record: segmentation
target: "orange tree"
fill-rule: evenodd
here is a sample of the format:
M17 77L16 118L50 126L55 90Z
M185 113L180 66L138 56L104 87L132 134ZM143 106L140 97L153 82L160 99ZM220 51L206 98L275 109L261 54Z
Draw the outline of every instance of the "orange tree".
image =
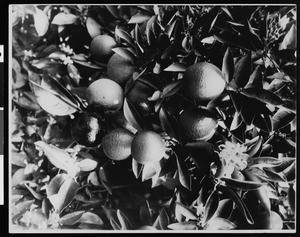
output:
M261 229L282 230L295 229L295 212L296 84L296 7L289 6L190 5L186 6L154 5L139 6L121 5L14 5L11 9L12 47L11 96L10 157L11 167L10 190L10 218L12 227L27 229L164 230L238 230Z

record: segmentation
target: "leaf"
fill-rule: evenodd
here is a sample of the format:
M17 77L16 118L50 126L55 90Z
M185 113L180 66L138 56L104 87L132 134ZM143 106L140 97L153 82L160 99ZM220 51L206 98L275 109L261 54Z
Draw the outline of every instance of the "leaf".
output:
M283 171L287 168L291 166L296 160L296 158L288 157L282 157L278 159L283 162L278 166L273 167L272 170L273 170L278 173Z
M197 223L194 221L184 221L186 222L173 223L169 225L168 226L169 229L176 230L196 230L197 226Z
M176 63L171 64L171 65L164 69L164 71L171 72L184 72L186 70L187 66L186 64L182 63L174 62Z
M284 174L282 173L277 173L276 171L276 173L270 169L266 168L264 168L264 171L268 177L267 180L273 182L287 182L287 180Z
M145 164L143 167L141 181L142 179L142 183L143 182L147 180L152 178L156 173L156 168L155 170L154 164L150 164L152 163L148 164Z
M50 196L54 194L57 194L61 186L65 181L68 177L68 175L64 173L60 174L58 174L54 177L51 180L48 185L46 190L47 192L47 196Z
M261 136L256 137L258 138L256 142L255 143L248 147L246 152L249 156L250 158L254 156L254 155L258 153L262 146L263 142L263 137Z
M293 112L287 109L283 108L279 108L279 110L273 115L272 120L273 126L273 130L275 131L282 128L286 126L292 122L296 116Z
M150 15L146 13L141 11L142 12L139 12L136 14L132 16L128 22L128 24L139 24L144 22L150 19L151 17Z
M252 69L251 62L251 53L248 53L238 61L235 67L235 75L234 79L237 86L240 88L244 87L247 83L248 83L251 72L251 67Z
M76 107L78 106L69 101L71 100L66 99L59 95L54 92L48 90L39 85L32 81L30 81L33 85L34 93L40 106L47 112L54 115L63 116L72 114L76 112L78 108Z
M53 206L55 210L55 211L59 213L63 211L63 209L69 205L72 201L77 193L78 189L79 189L79 185L75 182L73 178L69 177L64 181L57 194L54 194L48 197L49 200Z
M49 26L49 22L47 14L43 11L36 7L35 10L36 11L34 15L33 14L35 28L39 37L43 36L47 33Z
M82 160L78 163L78 165L81 171L88 172L93 170L97 167L98 163L97 161L90 159L87 158Z
M141 221L143 225L150 225L151 227L152 223L152 220L151 222L152 216L149 203L148 200L145 200L145 201L141 207L140 210L139 214L140 216Z
M132 225L130 221L126 215L124 213L118 209L117 212L117 216L121 226L122 231L123 230L129 230L133 229L132 226Z
M208 222L214 215L218 208L219 202L219 195L217 190L213 190L212 192L207 199L206 203L205 204L204 214L203 221L204 224Z
M175 94L180 90L181 86L181 80L177 80L177 81L171 83L166 86L163 90L161 96L161 98L163 98L171 96Z
M114 230L121 230L122 228L117 218L117 217L112 216L109 218L110 222L110 223Z
M102 165L99 169L99 175L100 181L102 184L106 189L109 193L110 194L112 194L112 189L108 181L106 171L107 173L106 169L107 171L107 167L109 164L110 163L106 163Z
M233 21L234 19L227 6L221 6L222 11L226 13Z
M239 190L245 190L243 191L254 190L259 188L263 185L265 185L261 182L243 181L235 179L228 178L222 177L221 180L225 182L226 186Z
M266 132L271 132L273 131L272 124L271 116L270 115L262 114L256 114L252 122L255 126Z
M144 165L143 167L143 165L138 163L135 159L132 159L132 169L134 174L137 179L138 179L141 174L143 170Z
M121 29L118 28L118 26L115 30L115 34L118 36L130 45L134 47L135 47L135 43L132 37L125 31Z
M239 195L232 189L228 187L223 187L226 189L224 190L229 196L229 198L233 200L233 201L237 206L237 207L244 216L248 223L252 225L254 222L252 217L247 207Z
M179 158L176 154L177 153L174 153L176 157L177 167L178 172L179 176L179 180L182 186L189 190L191 190L191 183L189 171L186 166L184 162L180 159Z
M63 170L67 171L69 175L73 177L77 174L78 170L77 166L74 162L69 153L64 150L57 147L51 144L49 145L42 141L38 141L34 144L38 147L43 151L50 162L56 167Z
M55 15L52 21L52 24L59 25L68 25L73 24L77 21L78 17L77 16L73 14L59 13L56 15Z
M279 166L283 163L282 162L280 159L271 157L258 157L256 158L252 158L248 160L248 167L268 168L273 167Z
M234 72L234 63L232 54L230 48L228 47L224 55L223 59L222 68L222 72L223 76L226 81L226 82L230 82L233 78Z
M162 208L159 214L159 224L161 229L164 230L168 229L168 224L169 226L170 219L167 212L166 212L165 208Z
M283 105L284 103L277 95L272 92L261 88L256 88L252 87L250 88L245 88L241 90L241 93L246 96L256 99L265 103L268 103L276 106Z
M85 211L74 211L76 212L69 213L59 218L58 222L62 225L74 225L80 218Z
M101 28L102 28L93 18L89 17L88 17L86 21L86 27L88 32L92 38L96 38L94 37L101 35Z
M216 217L212 219L204 226L204 230L208 230L212 231L217 230L229 230L236 229L237 227L234 223L226 219L220 217Z
M229 218L234 208L234 204L232 200L230 199L223 199L219 201L219 204L217 209L214 215L215 217L219 217L227 219Z
M250 76L250 78L246 86L244 87L247 88L263 88L263 86L262 82L263 78L262 71L260 65L258 65Z
M16 97L18 98L13 97L13 101L21 107L30 110L37 111L41 109L41 107L38 103L34 94L32 93L34 92L27 92L29 93L24 93L20 96ZM32 95L34 96L29 96Z
M175 212L178 213L182 214L185 217L190 220L197 220L197 216L195 212L193 210L186 206L178 202L176 202L175 205Z
M97 225L103 225L103 222L101 218L97 215L91 212L86 212L84 213L80 216L80 218L74 223L81 223Z
M110 13L116 18L118 19L120 15L120 13L118 7L119 6L109 5L105 5L105 6Z
M231 33L227 31L224 31L220 33L214 33L214 35L213 36L220 42L224 44L228 44L233 46L247 50L254 50L255 52L255 49L251 43L243 37L242 37L239 35Z
M296 37L297 35L297 29L295 24L294 23L288 32L285 36L283 40L279 45L279 50L283 50L290 49L297 50L297 41Z
M135 127L137 130L141 131L147 127L151 126L150 125L150 124L143 120L142 117L132 103L130 103L126 98L124 100L124 104L123 109L124 115L128 122L130 122L134 128Z
M154 26L156 22L157 18L157 16L155 15L153 16L148 20L145 31L147 39L148 45L150 46L154 44L156 36L155 34L155 30Z
M228 91L229 94L232 102L236 111L239 113L241 113L242 105L242 95L236 92L232 91Z
M132 52L125 48L120 47L114 48L111 50L118 54L122 57L128 60L134 64L136 60L136 58L134 54Z
M176 131L176 122L174 118L167 112L163 106L162 106L159 111L159 118L161 125L161 126L166 133L171 137L178 139L178 137Z
M72 59L74 58L71 59L78 64L79 64L86 67L94 69L103 69L103 66L100 66L92 63L88 61L85 61L79 60L76 58Z
M24 181L29 177L29 175L24 173L25 169L26 168L20 168L16 171L15 172L12 177L11 182L12 187L19 185L21 185L23 182Z

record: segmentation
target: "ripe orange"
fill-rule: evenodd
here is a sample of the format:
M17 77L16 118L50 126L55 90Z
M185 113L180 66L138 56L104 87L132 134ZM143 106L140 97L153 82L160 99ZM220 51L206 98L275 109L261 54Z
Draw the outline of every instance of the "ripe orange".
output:
M131 145L131 154L132 156L138 163L143 164L147 164L155 162L157 162L162 159L165 153L165 143L161 136L158 134L152 131L143 131L139 133L134 137L134 138Z
M87 89L86 94L88 104L93 108L96 109L101 108L99 109L112 110L117 110L121 108L123 104L123 99L124 95L123 90L120 85L110 79L102 78L91 83Z
M90 51L91 55L95 58L95 60L102 62L107 62L114 52L111 50L118 45L117 44L114 38L108 35L99 35L93 39L90 45Z
M129 158L129 157L131 153L131 144L134 137L134 134L127 130L122 128L118 128L111 131L103 138L102 143L103 150L106 156L113 160L123 160Z
M178 125L178 131L181 138L185 141L194 141L201 140L206 141L210 139L214 134L217 127L217 122L216 120L209 110L197 108L198 107L191 106L193 107L189 107L182 112L179 116Z
M135 69L135 67L132 63L132 62L116 53L114 53L109 60L107 66L107 73L109 78L114 81L121 85L125 84L127 80L131 77Z
M75 115L75 117L72 122L71 133L71 134L73 138L78 144L83 145L88 147L92 147L100 145L104 134L101 118L98 116L88 112L84 112L86 113L80 113Z
M182 89L184 94L188 97L194 100L198 103L208 101L215 98L220 95L223 91L225 87L225 81L219 68L212 64L207 62L200 62L202 63L197 63L187 68L184 74L182 81Z

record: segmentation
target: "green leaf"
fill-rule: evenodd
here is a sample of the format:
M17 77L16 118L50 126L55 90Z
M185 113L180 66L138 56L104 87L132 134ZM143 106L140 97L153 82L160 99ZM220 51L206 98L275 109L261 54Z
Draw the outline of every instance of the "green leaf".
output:
M173 223L169 225L168 226L169 229L176 230L196 230L197 226L197 222L193 221L184 221L186 222Z
M150 225L151 227L152 223L152 216L149 203L148 200L145 200L145 201L141 207L140 210L139 214L143 225Z
M176 122L174 118L170 115L166 109L162 106L159 111L159 118L161 125L161 126L166 133L171 137L178 139L178 136L176 132Z
M151 15L150 15L145 12L141 12L143 11L139 12L136 14L132 16L128 22L128 24L139 24L144 22L150 19L151 17Z
M272 170L273 170L278 173L283 171L290 166L296 161L296 158L288 157L281 157L279 158L278 158L282 163L279 165L272 168Z
M136 58L134 54L129 50L125 48L119 47L115 48L114 48L111 50L118 54L122 57L128 60L132 63L134 64L136 60Z
M283 173L279 173L275 172L270 169L266 168L264 168L264 170L267 176L268 176L267 180L273 182L287 182L287 180L284 174Z
M245 190L245 191L258 189L259 188L264 184L260 182L244 181L239 180L235 179L228 178L222 177L221 180L225 182L226 186L239 190Z
M174 153L176 157L177 167L178 172L179 176L179 180L183 187L184 187L189 190L191 190L191 183L189 171L186 166L184 162L180 159L179 158L176 154L177 153Z
M233 34L233 33L226 31L224 31L220 33L214 33L214 35L213 35L216 39L217 40L222 43L225 44L231 45L236 47L241 48L245 50L251 50L255 51L255 49L251 43L243 37L237 34Z
M297 33L297 29L295 23L290 29L286 35L285 36L283 40L280 44L279 46L279 50L283 50L290 49L297 50L297 38L296 40Z
M265 103L268 103L277 106L283 105L284 103L277 95L272 92L261 88L256 88L253 87L249 88L245 88L241 90L241 93L246 96L252 98L256 99Z
M121 224L119 222L117 217L113 216L111 216L109 220L110 220L110 223L114 230L122 230Z
M244 216L248 223L252 225L254 222L252 217L247 207L239 195L232 189L228 187L223 187L226 189L224 190L229 196L229 198L233 200L233 201L237 206L237 207Z
M48 197L49 200L53 206L56 212L57 211L59 213L63 211L72 201L77 193L78 189L79 189L79 185L75 182L73 178L69 177L64 181L57 194L54 194Z
M33 13L34 23L34 25L36 30L39 37L43 36L47 33L49 26L49 20L47 15L46 12L43 11L36 7L35 10L36 11L34 15Z
M132 226L131 222L130 221L126 215L120 210L118 208L117 212L117 216L121 226L121 230L129 230L133 229Z
M251 53L247 53L247 55L243 56L237 63L235 67L235 74L234 78L236 85L240 88L244 87L248 82L252 70L251 57Z
M227 219L229 218L234 208L234 204L232 200L230 199L223 199L219 201L219 204L217 209L214 215L215 217L219 217Z
M162 92L161 97L162 98L169 97L175 94L180 90L181 86L181 80L177 80L177 81L172 82L165 87Z
M234 223L226 219L220 217L216 217L212 219L204 226L204 230L214 231L217 230L229 230L236 229L237 227Z
M186 206L178 202L176 202L175 205L175 212L178 213L182 214L185 217L190 220L197 220L197 216L195 212L193 210Z
M164 69L164 71L171 72L184 72L186 70L187 66L185 63L182 63L176 62L172 64L171 65Z
M78 163L78 165L81 171L88 172L93 170L97 167L98 163L97 161L87 158L82 160Z
M52 21L52 24L59 25L68 25L73 24L77 21L78 17L77 16L73 14L59 13L56 15L55 15Z
M101 35L101 28L102 28L93 18L89 17L88 17L86 21L86 27L88 32L92 38L96 38L94 37Z
M74 225L80 218L85 211L74 211L76 212L69 213L59 218L58 222L62 225Z
M261 136L257 136L257 138L258 138L256 142L250 146L248 148L246 152L249 156L250 158L252 157L260 151L262 147L263 141L263 137Z
M206 203L205 204L204 214L203 221L204 224L208 222L214 215L218 208L219 202L219 195L217 190L213 190L212 192L207 199Z
M155 15L151 17L148 21L146 27L145 34L146 32L147 41L149 46L153 45L155 43L155 39L156 37L154 28L157 20L157 16Z
M244 87L247 88L263 88L262 82L263 78L262 71L260 65L258 65L250 76L250 78L246 86Z
M169 222L170 224L170 219L168 213L166 211L165 207L163 207L160 212L159 215L159 224L161 229L163 230L167 230L168 228Z
M96 225L103 225L103 222L101 218L97 215L91 212L86 212L84 213L80 216L80 218L74 223L82 223Z
M252 122L255 126L266 132L272 132L273 130L271 116L267 114L256 114Z
M115 32L116 35L118 36L130 45L134 47L135 45L134 40L131 36L130 34L123 30L118 28L119 27L116 27Z
M118 19L119 17L120 19L120 12L118 8L118 6L110 5L105 5L106 8L112 15L113 16Z
M274 131L282 128L286 126L292 122L296 116L293 112L289 110L284 108L280 108L273 116L272 119L273 127Z
M102 165L99 169L99 176L101 184L105 187L109 194L112 194L112 189L110 184L109 183L107 176L107 168L109 164L107 161L106 163Z
M61 186L68 177L68 175L64 173L60 174L58 174L54 177L51 180L48 185L47 190L46 188L47 192L47 196L50 196L54 194L57 194Z
M134 159L132 159L132 169L134 174L137 179L139 178L139 177L142 173L144 166L145 165L140 164Z
M124 115L128 122L130 122L134 128L135 127L137 130L142 131L143 129L143 122L142 118L139 114L138 112L130 102L125 98L124 100L124 104L123 109Z
M233 78L234 72L234 63L232 54L230 48L228 47L225 53L223 58L222 69L222 73L226 82L230 82Z
M283 163L282 162L280 159L272 157L258 157L256 158L252 158L248 160L248 166L251 167L267 168L279 166Z

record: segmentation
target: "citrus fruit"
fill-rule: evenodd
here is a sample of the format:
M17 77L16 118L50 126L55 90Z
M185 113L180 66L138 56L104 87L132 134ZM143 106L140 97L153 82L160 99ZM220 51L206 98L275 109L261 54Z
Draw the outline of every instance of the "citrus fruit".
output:
M209 110L195 107L191 106L186 109L179 115L178 126L178 131L181 138L185 141L194 141L201 140L206 141L210 139L214 134L217 127L217 122L215 118L211 113Z
M95 109L99 108L107 110L117 110L121 108L123 104L123 90L120 85L110 79L102 78L91 83L87 89L86 93L87 101L90 106Z
M99 35L93 39L90 45L90 51L91 55L95 58L95 60L103 62L107 62L109 58L113 55L114 52L111 50L118 45L117 44L114 38L108 35Z
M136 135L132 141L131 148L131 154L132 156L138 163L143 164L147 164L155 162L157 162L161 159L162 159L165 153L165 143L161 136L158 134L152 131L142 131Z
M223 91L225 87L225 81L219 68L212 64L207 62L197 63L192 65L186 69L183 76L182 83L182 89L184 94L188 97L198 102L203 102L208 101L215 98L220 95Z
M106 135L104 137L102 141L102 144L103 150L106 156L113 160L123 160L129 158L129 157L131 153L131 143L134 137L134 134L127 130L122 128L118 128L111 131Z
M135 69L135 67L132 63L132 62L116 53L114 53L109 60L107 66L107 73L109 78L114 81L121 85L123 85L132 75Z
M104 132L101 118L94 114L87 112L83 113L80 113L75 115L75 117L72 122L71 130L71 134L73 138L78 144L83 145L88 147L92 147L100 145L103 137L104 136Z

